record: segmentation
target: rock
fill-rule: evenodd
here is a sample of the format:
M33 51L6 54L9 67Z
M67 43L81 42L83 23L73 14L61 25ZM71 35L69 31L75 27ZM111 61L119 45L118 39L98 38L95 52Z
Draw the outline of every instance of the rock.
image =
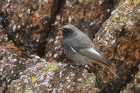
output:
M98 88L95 87L96 82L96 78L94 74L95 73L87 73L87 70L85 69L78 71L77 71L78 69L73 68L66 64L57 63L43 62L41 63L39 63L34 66L31 67L24 71L25 72L20 73L20 78L17 80L15 80L13 81L8 89L7 93L27 93L33 92L34 93L50 93L54 92L61 93L65 92L65 93L69 92L84 93L89 93L98 92Z

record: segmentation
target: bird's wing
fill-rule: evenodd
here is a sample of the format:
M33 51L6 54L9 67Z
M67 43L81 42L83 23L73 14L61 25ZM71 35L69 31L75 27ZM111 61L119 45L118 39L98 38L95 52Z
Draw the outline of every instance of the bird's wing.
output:
M77 52L81 54L82 55L87 56L89 58L93 59L93 62L97 64L107 68L108 69L118 78L120 78L116 73L114 69L112 68L111 67L106 59L101 55L99 51L92 47L88 48L75 48L71 47L71 48L73 52Z
M71 49L75 52L81 53L80 54L88 57L89 58L93 59L97 61L101 61L106 64L108 64L108 62L102 55L95 47L85 47L87 48L79 47L71 47Z
M87 57L95 60L104 62L104 63L108 64L107 60L105 59L95 46L91 40L88 36L82 33L81 33L77 35L79 36L77 37L80 37L73 40L76 41L71 44L71 48L75 53L75 51L79 53L84 56L88 56Z

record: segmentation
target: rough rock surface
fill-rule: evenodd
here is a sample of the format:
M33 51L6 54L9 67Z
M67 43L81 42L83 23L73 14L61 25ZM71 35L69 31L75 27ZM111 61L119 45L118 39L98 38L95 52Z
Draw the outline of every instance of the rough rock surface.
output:
M96 80L95 75L90 73L87 73L87 70L83 70L76 72L73 71L74 69L68 65L64 64L53 63L43 62L38 64L26 70L22 73L19 75L21 75L19 79L18 80L14 80L10 86L8 92L13 93L49 93L74 93L72 92L79 93L87 92L89 93L93 93L93 92L98 90L95 86Z
M50 93L54 92L65 93L107 93L139 93L139 79L140 47L140 1L138 0L1 0L0 3L0 93L40 93ZM116 79L109 71L98 66L94 64L94 68L90 68L86 66L81 69L76 66L71 66L71 61L64 54L61 48L61 34L58 28L67 24L72 24L76 26L81 30L87 34L92 40L94 37L94 42L104 55L109 61L113 68L116 68L116 72L120 77L120 79Z
M133 81L132 81L126 85L128 86L124 87L126 88L124 89L119 93L139 93L140 91L140 82L139 84L140 80L140 65L138 65L139 71L138 72L134 77Z
M109 61L115 63L114 67L115 66L117 70L117 72L121 78L119 81L114 81L114 87L116 87L115 89L117 92L117 87L118 89L119 92L124 87L125 87L127 83L129 83L132 79L133 81L134 76L138 71L138 66L140 62L140 34L140 27L137 25L140 25L139 20L140 22L140 16L137 15L140 15L140 6L139 2L131 1L124 0L119 3L115 10L113 10L110 17L102 26L99 32L96 34L95 39L94 41L103 52L107 59L111 60ZM105 84L107 83L103 84L101 83L102 86L106 86L107 87L103 87L101 91L104 92L109 92L107 91L114 92L114 89L111 90L108 89L108 87L112 87L112 85L111 83ZM106 46L108 47L105 47Z

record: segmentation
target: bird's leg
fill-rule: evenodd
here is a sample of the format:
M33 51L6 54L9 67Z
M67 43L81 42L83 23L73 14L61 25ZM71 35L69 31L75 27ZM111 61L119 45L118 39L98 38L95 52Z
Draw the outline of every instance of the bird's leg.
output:
M70 68L71 66L71 71L75 73L77 73L82 72L85 67L83 66L85 65L79 65L73 64L75 65L69 65Z

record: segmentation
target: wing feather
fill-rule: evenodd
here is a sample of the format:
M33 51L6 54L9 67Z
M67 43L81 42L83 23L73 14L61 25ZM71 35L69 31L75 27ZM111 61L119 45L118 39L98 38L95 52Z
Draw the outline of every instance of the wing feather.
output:
M83 48L81 49L77 48L79 49L74 49L73 47L73 49L82 55L87 56L89 58L93 59L93 63L94 62L97 64L105 67L109 70L118 78L120 78L116 73L114 69L112 68L111 67L106 59L101 55L99 51L94 48L90 47L92 48ZM100 62L99 63L99 61L100 61Z
M99 61L104 62L106 64L110 64L108 62L102 55L98 50L92 47L88 48L73 48L73 49L82 55L87 56L89 58Z

